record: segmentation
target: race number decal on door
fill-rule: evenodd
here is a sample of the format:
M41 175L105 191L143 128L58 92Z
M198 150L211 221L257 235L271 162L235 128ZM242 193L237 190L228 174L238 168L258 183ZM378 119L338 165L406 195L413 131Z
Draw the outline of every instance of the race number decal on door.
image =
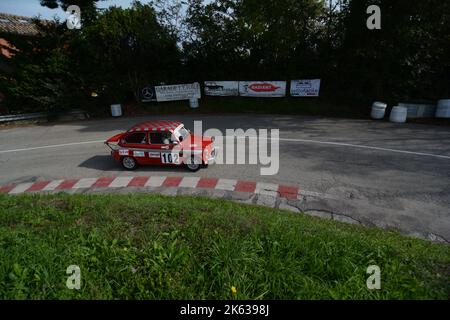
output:
M179 163L179 155L176 153L161 153L161 162L165 164L167 163L172 164L170 163L177 164Z

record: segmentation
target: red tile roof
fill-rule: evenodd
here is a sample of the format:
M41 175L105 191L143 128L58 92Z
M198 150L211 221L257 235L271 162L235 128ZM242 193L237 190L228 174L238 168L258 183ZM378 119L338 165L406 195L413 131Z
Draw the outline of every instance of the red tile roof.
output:
M3 13L0 13L0 33L11 33L23 35L35 35L39 32L38 29L32 21L33 19L29 17L20 16Z

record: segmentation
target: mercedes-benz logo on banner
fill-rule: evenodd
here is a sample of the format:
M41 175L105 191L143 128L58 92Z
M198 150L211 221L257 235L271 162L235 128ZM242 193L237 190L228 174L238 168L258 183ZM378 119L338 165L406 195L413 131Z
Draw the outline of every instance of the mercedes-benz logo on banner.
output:
M152 88L146 87L142 89L142 95L144 99L149 100L153 97L153 93L151 89Z
M156 96L154 87L144 87L141 91L142 101L156 101Z

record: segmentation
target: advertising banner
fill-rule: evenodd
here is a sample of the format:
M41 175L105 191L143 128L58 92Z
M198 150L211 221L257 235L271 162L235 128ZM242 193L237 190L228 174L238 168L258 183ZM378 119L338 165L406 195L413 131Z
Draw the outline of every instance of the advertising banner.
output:
M197 82L189 84L163 85L155 87L156 97L158 102L168 101L183 100L188 100L193 98L197 98L197 99L201 98L200 88L200 84Z
M286 81L239 81L239 93L241 96L258 97L284 97L286 94Z
M298 97L317 97L319 96L320 86L320 79L311 79L307 80L293 80L291 81L290 92L291 96Z
M239 92L239 88L238 81L205 81L204 83L204 87L205 95L212 96L238 96Z

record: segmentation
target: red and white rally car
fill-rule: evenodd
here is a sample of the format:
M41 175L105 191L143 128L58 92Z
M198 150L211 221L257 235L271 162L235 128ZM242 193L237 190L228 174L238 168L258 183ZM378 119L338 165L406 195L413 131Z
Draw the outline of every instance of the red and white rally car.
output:
M181 122L160 120L156 121L147 121L136 125L127 131L116 135L104 142L111 148L111 154L115 160L119 161L126 170L134 170L140 165L165 165L174 166L185 165L190 171L195 171L210 164L214 163L216 154L213 137L197 136L190 133Z

